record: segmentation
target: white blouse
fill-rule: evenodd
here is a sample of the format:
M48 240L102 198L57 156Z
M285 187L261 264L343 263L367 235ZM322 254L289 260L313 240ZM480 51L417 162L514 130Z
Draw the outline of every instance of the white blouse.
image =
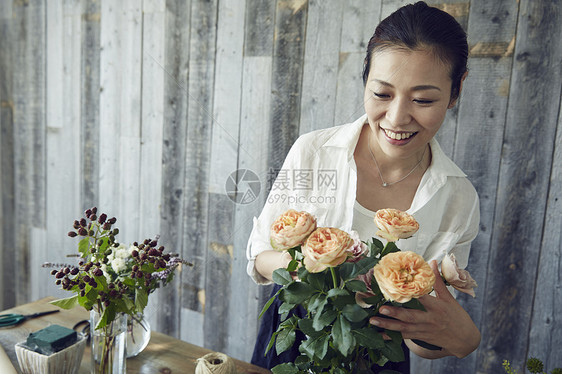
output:
M311 213L317 217L318 225L336 227L348 232L353 229L355 213L357 177L353 155L366 115L352 123L316 131L300 136L290 150L271 190L260 216L254 220L247 247L248 273L258 284L271 283L256 271L254 262L257 255L263 251L272 249L269 240L269 230L272 223L278 216L290 208ZM436 140L432 138L430 145L432 156L431 164L424 174L416 192L411 207L406 211L415 217L420 226L419 231L411 238L396 242L399 249L413 251L423 256L426 261L436 260L440 262L445 253L454 253L460 268L467 267L470 245L478 233L480 216L479 201L476 191L461 169L444 154ZM370 236L365 238L360 235L362 241L371 240Z

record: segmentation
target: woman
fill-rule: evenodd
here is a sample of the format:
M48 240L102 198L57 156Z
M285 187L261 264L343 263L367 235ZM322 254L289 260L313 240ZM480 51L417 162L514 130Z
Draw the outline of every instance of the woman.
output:
M443 153L434 137L444 120L447 110L453 108L457 101L467 74L468 47L465 33L460 25L447 13L419 2L401 8L380 23L368 45L363 74L365 115L352 123L303 135L295 142L286 159L282 169L289 172L308 170L320 174L329 170L336 172L337 183L322 183L319 177L313 190L295 191L294 204L283 203L272 198L273 190L259 218L254 220L254 227L248 244L249 274L259 283L270 283L273 270L288 265L290 259L286 254L273 251L269 243L269 227L275 218L289 208L311 212L317 217L319 226L330 226L358 232L362 240L369 240L377 230L373 222L374 211L383 208L396 208L412 214L421 226L414 238L399 241L400 249L414 251L422 255L438 275L437 263L448 253L454 253L461 268L467 265L471 241L477 236L479 220L479 204L476 192L464 173ZM437 358L450 355L464 357L477 348L481 335L470 317L449 292L438 276L434 296L426 295L420 299L427 312L385 306L379 311L393 318L372 318L371 323L381 327L401 332L410 351L424 358ZM263 361L263 354L271 332L276 330L275 311L264 319L254 354L254 363L270 367L293 358L290 353L277 357L273 352ZM428 350L413 343L411 339L418 339L444 348L440 350ZM409 372L408 363L393 367L403 372Z

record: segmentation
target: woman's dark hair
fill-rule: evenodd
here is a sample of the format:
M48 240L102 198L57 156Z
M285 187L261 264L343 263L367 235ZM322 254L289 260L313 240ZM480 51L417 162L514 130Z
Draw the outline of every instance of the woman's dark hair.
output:
M374 52L389 48L406 48L410 50L419 50L428 48L442 61L450 65L451 69L450 75L452 80L451 99L456 99L459 94L463 74L467 71L468 46L466 33L457 21L450 14L433 7L429 7L425 2L421 1L414 4L403 6L382 21L377 27L368 44L363 73L363 82L366 84L371 65L371 60Z

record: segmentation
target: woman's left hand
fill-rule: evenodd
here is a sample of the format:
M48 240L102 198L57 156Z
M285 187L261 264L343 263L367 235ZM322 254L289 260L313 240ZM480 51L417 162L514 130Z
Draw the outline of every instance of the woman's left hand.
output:
M465 357L476 349L480 342L480 332L468 314L450 293L440 275L436 261L431 261L430 265L436 276L436 281L434 287L435 296L425 295L419 298L420 302L424 305L426 311L395 307L385 305L379 309L379 313L395 319L389 319L382 317L372 317L370 322L378 327L401 332L404 339L417 339L444 348L440 351L432 351L421 347L410 341L406 340L408 347L419 356L427 358L437 358L449 355L453 355L460 358Z

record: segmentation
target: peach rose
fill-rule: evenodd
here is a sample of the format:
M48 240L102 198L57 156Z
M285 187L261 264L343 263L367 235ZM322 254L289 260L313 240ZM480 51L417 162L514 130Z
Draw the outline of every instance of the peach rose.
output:
M353 239L346 232L336 228L324 227L320 227L315 230L307 239L302 247L302 252L304 256L304 264L307 270L312 273L320 272L329 267L334 267L346 261L349 254L347 250L354 244Z
M395 242L399 239L405 239L414 235L419 230L419 225L415 218L409 214L396 209L381 209L376 212L374 219L375 223L379 229L379 230L376 234L385 239L391 242Z
M465 270L459 268L454 254L447 254L443 259L441 265L441 271L443 276L447 282L456 289L461 292L467 293L473 297L476 297L474 289L477 285L476 281L472 278L469 272Z
M426 261L419 255L410 251L389 253L382 258L374 268L374 276L384 296L387 300L403 303L407 302L413 298L417 298L431 292L435 281L435 275L432 269Z
M303 244L307 237L315 230L317 225L315 217L306 212L298 212L292 209L289 209L275 220L270 229L270 242L273 248L277 251L283 251Z

